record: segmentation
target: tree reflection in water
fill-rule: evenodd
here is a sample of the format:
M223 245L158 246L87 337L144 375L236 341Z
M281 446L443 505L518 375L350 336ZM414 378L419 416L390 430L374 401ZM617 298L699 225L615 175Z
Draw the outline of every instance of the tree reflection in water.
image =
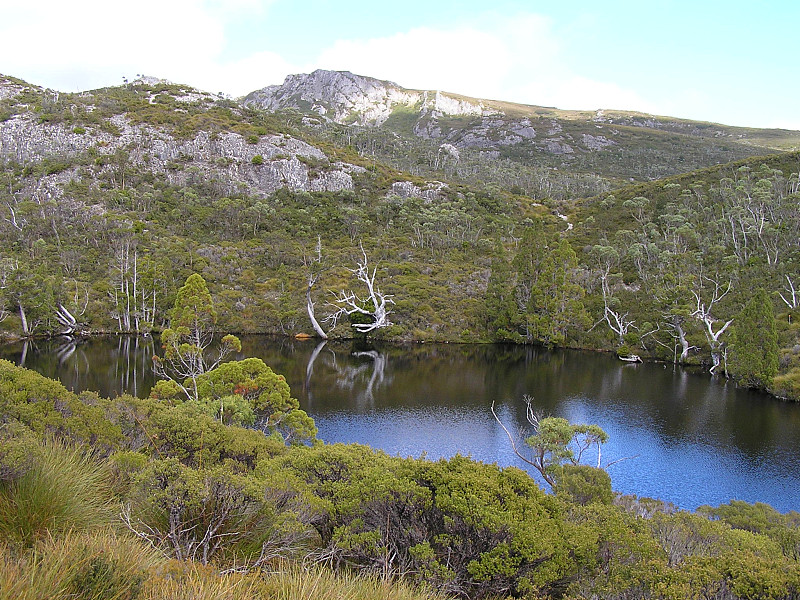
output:
M387 355L374 349L364 350L352 350L348 356L359 359L368 359L355 364L345 360L343 365L338 360L335 352L330 348L323 359L323 363L336 374L335 379L336 387L346 390L350 393L351 397L361 409L374 406L374 392L385 384L390 382L391 378L387 379L386 370L388 359ZM311 383L315 363L327 344L327 340L322 340L309 355L303 389L310 407L314 398Z

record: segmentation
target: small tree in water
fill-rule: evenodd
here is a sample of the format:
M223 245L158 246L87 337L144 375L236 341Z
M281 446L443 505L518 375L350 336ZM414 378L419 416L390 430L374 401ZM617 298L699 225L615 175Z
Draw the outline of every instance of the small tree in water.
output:
M608 435L598 425L572 424L567 420L559 417L539 417L533 410L531 397L526 395L524 399L527 405L526 414L528 422L533 428L533 434L524 438L524 443L530 450L525 453L518 438L514 437L495 412L493 403L490 410L509 438L514 453L522 460L536 469L545 481L558 493L564 492L572 497L578 488L595 487L599 489L581 489L580 494L585 497L605 501L610 498L611 481L601 464L601 445L608 440ZM582 464L587 452L596 447L597 455L596 467ZM591 474L592 469L599 473Z
M241 350L241 341L234 335L225 335L216 347L212 348L217 316L210 293L203 277L198 274L192 274L178 292L173 309L169 313L170 327L164 330L161 337L164 357L153 356L155 373L176 383L190 400L198 400L198 377L217 366L229 355Z

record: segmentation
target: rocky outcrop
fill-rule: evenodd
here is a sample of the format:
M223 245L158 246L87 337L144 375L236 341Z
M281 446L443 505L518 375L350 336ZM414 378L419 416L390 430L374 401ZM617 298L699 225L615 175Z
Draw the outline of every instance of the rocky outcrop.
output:
M479 102L457 97L438 91L418 91L405 89L391 82L340 71L317 70L309 74L289 75L281 85L271 85L244 96L243 103L247 106L269 110L293 108L305 112L312 112L330 121L345 124L353 124L365 126L378 126L384 123L398 107L413 108L419 111L421 119L431 116L481 115L490 112Z
M34 114L25 112L0 123L0 160L9 160L21 164L36 163L48 158L74 158L91 152L97 156L115 156L115 161L98 168L98 174L118 168L121 162L165 176L172 185L183 185L193 178L214 179L231 192L243 190L252 195L265 196L283 187L301 191L336 191L353 188L352 174L363 172L364 168L344 163L330 163L323 151L289 135L264 135L253 141L233 132L211 134L202 130L190 139L175 138L168 131L147 125L132 125L124 115L113 116L110 121L118 135L96 127L73 128L62 124L40 123Z
M243 100L244 105L269 110L292 108L316 113L332 122L365 125L380 125L390 116L397 105L413 106L421 100L420 93L404 89L391 82L360 76L347 72L317 70L310 74L289 75L281 85L272 85L248 94Z
M27 89L39 89L32 86L30 86L20 81L1 74L0 75L0 101L15 97Z
M421 116L430 115L435 118L445 115L454 116L474 115L476 116L494 114L497 112L487 109L480 101L469 100L448 95L438 91L426 91L421 93L421 103L420 112Z
M402 181L393 183L390 191L387 196L393 196L401 198L423 198L427 203L444 197L444 193L448 186L441 182L427 182L423 189L409 181Z
M614 141L609 139L604 136L595 136L588 134L583 134L581 137L581 141L584 146L590 150L602 150L612 145L617 145Z
M76 133L70 128L60 125L51 125L39 123L35 115L31 113L24 113L0 122L0 157L23 164L38 161L50 156L72 156L84 152L90 147L101 143L106 146L112 142L111 135L103 133L99 133L96 139L83 133Z

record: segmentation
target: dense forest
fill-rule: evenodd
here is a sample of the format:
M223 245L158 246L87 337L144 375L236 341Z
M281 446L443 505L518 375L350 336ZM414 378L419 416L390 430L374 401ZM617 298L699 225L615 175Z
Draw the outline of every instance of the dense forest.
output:
M491 154L414 135L407 109L398 109L381 128L322 122L295 109L271 112L171 83L143 80L81 94L62 94L0 76L0 328L5 339L105 332L159 334L163 350L153 364L162 379L147 398L69 392L59 383L0 360L0 598L497 598L797 598L800 593L800 516L738 501L689 513L655 500L615 495L607 472L582 463L580 453L605 441L603 430L545 418L526 442L549 489L544 491L526 473L457 457L436 462L392 457L366 447L324 444L282 377L257 358L225 362L241 345L235 333L259 332L408 340L479 342L503 341L614 351L623 359L642 358L694 365L783 397L800 399L800 336L798 308L800 152L752 156L763 147L635 125L636 115L610 114L604 126L619 127L616 144L582 149L570 158L540 149ZM580 119L547 113L549 131L584 139ZM463 128L487 124L450 118L447 130L469 139ZM770 132L749 132L761 142Z

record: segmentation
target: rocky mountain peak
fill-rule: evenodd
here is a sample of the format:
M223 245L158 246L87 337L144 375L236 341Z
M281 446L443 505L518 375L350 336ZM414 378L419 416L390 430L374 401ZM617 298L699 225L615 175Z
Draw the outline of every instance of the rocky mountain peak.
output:
M243 99L246 105L269 110L293 108L306 112L313 112L327 120L341 123L363 125L381 125L399 107L413 108L424 113L455 115L481 115L487 111L481 102L456 97L437 91L422 91L406 89L392 82L342 71L317 70L309 74L289 75L281 85L272 85L251 93Z
M420 99L420 93L406 90L391 82L358 75L345 71L317 70L309 74L299 74L289 75L281 85L272 85L251 93L244 98L244 104L269 110L293 108L318 114L327 120L344 123L371 124L379 124L386 120L396 105L415 105Z

